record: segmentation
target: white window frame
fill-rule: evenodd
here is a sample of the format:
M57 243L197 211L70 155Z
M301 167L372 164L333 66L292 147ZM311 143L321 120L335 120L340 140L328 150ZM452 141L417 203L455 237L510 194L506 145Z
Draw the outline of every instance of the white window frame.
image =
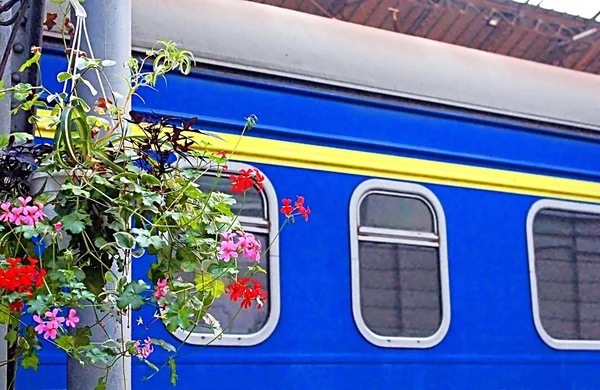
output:
M266 203L264 219L240 216L239 220L246 231L256 233L268 233L268 241L272 244L267 255L269 263L268 275L269 279L269 296L270 312L266 323L258 332L250 334L223 334L221 339L213 340L209 346L252 346L260 344L270 337L278 323L281 309L280 294L280 282L279 249L278 241L274 241L279 229L278 219L279 215L277 196L274 187L266 175L261 171L265 178L263 182L263 189L260 193ZM204 345L215 338L213 333L193 332L179 329L171 334L179 340L194 345ZM250 165L234 162L228 162L228 171L221 174L226 177L233 173L243 169L256 168ZM255 307L249 310L256 310Z
M557 339L549 335L545 330L542 324L540 313L536 272L535 261L535 251L533 225L536 215L541 211L545 209L551 209L561 211L569 211L600 215L600 205L589 204L558 200L547 199L543 199L534 203L531 207L528 213L526 224L528 257L531 293L532 311L535 327L542 340L549 346L555 349L562 350L600 350L600 340L569 340Z
M433 192L423 186L410 183L376 179L371 179L361 183L352 194L350 205L351 276L352 290L352 310L354 319L359 331L366 340L379 347L398 348L430 348L440 343L448 332L451 314L445 214L441 204ZM388 337L379 335L370 330L363 319L361 311L359 250L359 229L362 234L377 233L378 238L371 237L369 241L404 244L426 247L438 247L442 319L439 328L433 335L426 337ZM416 198L424 202L431 210L437 234L391 229L384 229L360 226L360 203L371 193L389 193L394 196L409 198ZM413 239L418 236L418 240Z

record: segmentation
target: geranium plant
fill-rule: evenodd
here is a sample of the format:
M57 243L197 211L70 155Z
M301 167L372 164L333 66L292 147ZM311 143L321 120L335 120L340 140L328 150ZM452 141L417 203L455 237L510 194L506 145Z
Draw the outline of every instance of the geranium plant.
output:
M90 364L107 371L96 389L103 389L110 371L120 359L139 358L158 371L151 361L154 348L163 348L167 354L173 384L176 380L175 359L180 348L163 341L147 337L141 340L106 337L102 342L91 342L91 331L107 320L122 321L124 316L150 305L168 330L206 328L218 338L226 329L210 312L212 303L223 294L239 304L239 310L259 310L269 297L253 275L266 271L260 267L260 260L267 250L251 233L245 232L230 207L236 202L232 196L214 191L202 191L197 182L209 171L217 171L216 182L223 173L230 179L232 192L242 193L254 187L260 192L264 177L256 168L225 173L229 158L226 152L215 152L209 142L220 136L195 128L196 118L164 117L125 110L141 87L154 87L159 79L169 72L189 73L193 64L193 55L171 42L161 41L142 58L133 58L124 65L128 73L129 92L121 97L106 83L107 96L100 96L85 77L115 64L110 60L90 59L85 52L67 49L71 66L56 79L65 84L64 93L51 91L42 86L22 84L0 91L0 96L12 94L23 103L14 110L45 109L51 113L43 116L32 114L29 121L37 126L55 129L55 135L52 144L35 144L29 135L20 133L0 138L0 321L9 325L6 339L15 351L14 360L24 367L37 369L42 338L84 364ZM299 214L307 221L310 211L301 196L294 200L284 198L281 210L287 223ZM146 280L130 280L130 268L135 259L144 254L154 256ZM84 308L96 310L98 321L83 324L78 314ZM97 97L92 103L78 96L77 89L88 86ZM26 66L39 66L42 49L32 48L33 57ZM236 261L243 255L252 261L251 266L241 268ZM250 116L242 134L256 125L256 116ZM47 28L56 28L56 15L48 15ZM72 33L66 24L62 32Z

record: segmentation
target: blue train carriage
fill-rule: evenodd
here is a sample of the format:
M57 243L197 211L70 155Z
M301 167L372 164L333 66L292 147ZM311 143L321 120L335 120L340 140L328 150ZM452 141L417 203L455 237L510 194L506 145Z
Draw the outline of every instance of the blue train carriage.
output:
M195 389L201 386L238 386L266 389L600 389L600 240L598 105L599 78L585 74L248 2L228 0L134 0L134 46L142 51L159 38L177 41L197 55L198 65L191 77L171 76L159 92L147 92L137 110L200 117L201 126L234 140L247 114L256 113L261 121L242 142L237 156L239 167L250 164L259 168L268 178L265 192L249 194L243 217L245 227L266 241L272 238L282 221L277 209L280 198L303 194L314 211L309 224L294 224L263 261L270 274L264 281L271 297L264 310L245 312L222 339L203 349L213 335L197 333L188 338L178 369L179 389ZM39 372L20 371L18 388L64 388L66 359L45 346ZM152 372L141 362L133 361L132 388L162 388L169 384L167 371L146 383L141 379ZM170 335L160 323L148 327L132 325L134 338L156 337L176 342L188 336L184 331ZM46 80L65 66L58 50L42 60ZM232 316L232 307L225 297L212 312L224 324ZM134 263L134 277L144 277L150 258ZM52 53L53 36L47 35L45 53ZM152 312L134 313L134 317L151 318Z

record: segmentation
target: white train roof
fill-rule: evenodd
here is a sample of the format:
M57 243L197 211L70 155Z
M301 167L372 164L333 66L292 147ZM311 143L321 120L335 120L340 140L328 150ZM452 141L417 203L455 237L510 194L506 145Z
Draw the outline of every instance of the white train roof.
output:
M592 130L600 130L600 77L593 75L438 42L241 0L133 0L133 48L148 48L158 39L171 40L192 51L199 62L301 80L464 108Z

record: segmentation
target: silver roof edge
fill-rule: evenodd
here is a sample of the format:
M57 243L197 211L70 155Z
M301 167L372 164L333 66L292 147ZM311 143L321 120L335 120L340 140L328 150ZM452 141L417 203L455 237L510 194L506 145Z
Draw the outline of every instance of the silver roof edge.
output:
M592 130L600 130L599 113L600 76L589 74L410 36L241 0L133 0L133 47L148 48L158 39L173 40L192 51L200 62L298 79L435 103Z

